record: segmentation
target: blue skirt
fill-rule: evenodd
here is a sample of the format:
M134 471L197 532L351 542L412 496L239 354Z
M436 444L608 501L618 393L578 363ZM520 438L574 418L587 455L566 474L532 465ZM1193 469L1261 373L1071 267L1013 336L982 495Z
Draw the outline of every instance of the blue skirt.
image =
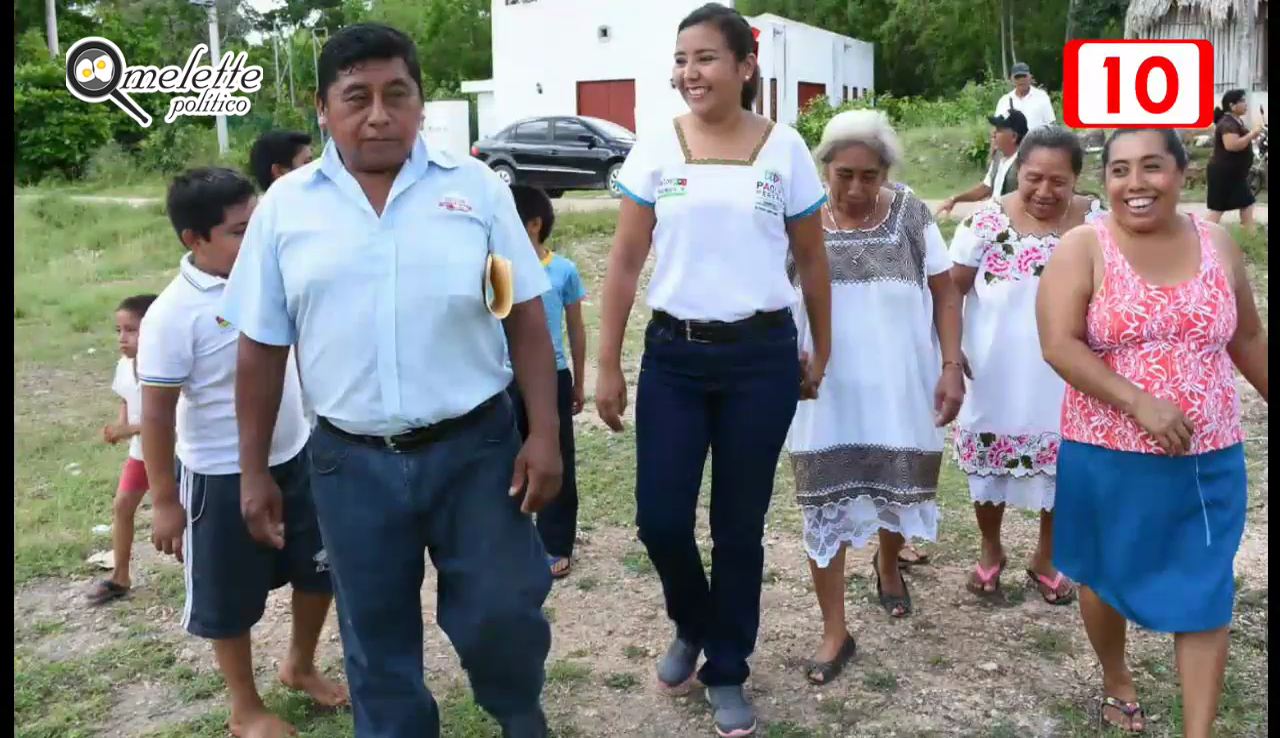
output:
M1214 630L1231 621L1234 595L1233 561L1243 534L1247 501L1247 484L1243 443L1199 455L1178 457L1121 451L1063 440L1058 461L1053 564L1067 576L1090 589L1129 620L1151 630L1176 633Z

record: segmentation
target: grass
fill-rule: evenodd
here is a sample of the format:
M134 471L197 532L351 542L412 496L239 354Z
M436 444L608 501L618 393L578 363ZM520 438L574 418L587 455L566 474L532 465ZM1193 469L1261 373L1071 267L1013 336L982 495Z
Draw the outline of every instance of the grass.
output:
M160 208L76 202L62 197L15 200L14 358L15 378L14 564L15 600L14 734L23 738L77 738L95 735L129 685L156 684L183 718L152 733L152 738L209 738L225 735L222 681L205 666L179 656L193 642L157 632L155 622L175 619L183 588L181 570L168 564L147 572L146 586L105 616L103 645L55 659L40 646L76 635L83 622L42 612L19 619L16 595L51 583L59 590L92 574L84 559L107 543L92 527L107 522L122 451L102 444L98 429L116 408L107 388L116 356L110 316L121 297L160 290L171 279L181 250ZM618 597L618 587L658 587L651 562L633 536L634 433L612 434L588 424L580 426L577 439L582 528L602 537L625 530L626 547L615 551L605 566L621 566L629 577L609 578L589 564L564 585L575 599ZM853 735L840 705L875 700L910 703L916 677L966 678L972 668L966 640L949 633L944 604L921 600L921 615L941 623L940 628L915 627L910 637L929 644L920 659L924 674L907 673L882 653L882 661L913 681L904 683L880 663L850 670L818 710L807 697L781 700L764 728L770 738ZM572 719L613 692L626 692L625 701L646 699L640 676L655 646L636 633L613 632L611 640L594 641L547 666L547 698L557 736L575 736ZM1266 590L1242 581L1237 622L1217 735L1242 737L1267 734ZM584 308L590 337L596 335L599 291L614 212L561 214L553 245L576 261L592 294ZM938 542L927 547L941 567L966 562L979 542L962 474L946 463L938 496L945 515ZM1181 709L1170 649L1167 645L1135 653L1145 664L1138 672L1145 703L1162 718L1157 735L1177 735L1181 728ZM1011 636L1020 656L1042 663L1050 672L1068 657L1091 658L1082 634L1051 629L1047 624ZM500 732L460 683L444 683L439 690L442 719L451 738L496 738ZM1027 716L1042 712L1059 723L1053 734L1074 738L1092 735L1086 696L1069 693L1032 686ZM317 714L301 698L273 686L265 699L308 736L334 738L351 735L351 713ZM769 521L770 536L795 536L800 520L790 500L792 479L783 464ZM772 557L762 578L774 594L810 587L804 568ZM1261 279L1258 290L1266 305L1267 234L1247 235L1231 228ZM861 565L849 569L850 612L875 591L868 570ZM629 370L640 352L643 319L630 320L625 349ZM971 726L979 735L1024 734L1026 726L994 722ZM592 672L592 654L606 654L616 662ZM556 628L571 626L571 611L562 604ZM1026 595L1011 577L1007 589L1011 598ZM705 708L689 700L690 715L705 719ZM140 523L139 542L149 533ZM1026 607L1042 607L1033 596ZM873 603L866 612L881 616Z

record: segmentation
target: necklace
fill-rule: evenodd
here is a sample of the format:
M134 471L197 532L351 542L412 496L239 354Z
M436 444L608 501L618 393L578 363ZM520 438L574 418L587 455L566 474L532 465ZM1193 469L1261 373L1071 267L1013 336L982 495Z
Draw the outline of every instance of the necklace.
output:
M1069 202L1064 212L1055 225L1045 231L1043 235L1046 236L1052 235L1060 237L1062 225L1070 214L1074 201L1074 197ZM1025 204L1019 203L1024 214L1038 225L1043 225L1045 221L1036 217L1027 211Z
M877 191L876 197L873 206L867 214L856 220L853 226L846 228L841 225L837 217L836 209L827 204L826 210L836 230L867 230L867 225L871 219L875 216L878 211L881 194L883 189Z

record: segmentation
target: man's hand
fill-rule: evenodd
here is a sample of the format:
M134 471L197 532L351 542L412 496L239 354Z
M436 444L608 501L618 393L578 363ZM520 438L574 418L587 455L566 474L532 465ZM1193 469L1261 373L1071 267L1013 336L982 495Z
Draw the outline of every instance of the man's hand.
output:
M627 406L627 390L624 376L619 366L600 366L597 375L597 382L595 395L597 411L599 416L612 431L619 432L623 430L622 416Z
M283 501L279 487L269 473L241 474L241 513L249 532L254 540L277 549L284 549Z
M152 541L157 551L167 555L173 555L180 562L184 561L183 538L186 527L186 512L182 505L176 500L162 501L156 498L153 503L152 516Z
M583 411L585 404L585 391L581 381L575 381L573 389L572 410L572 415L578 415Z
M563 470L557 433L531 431L516 458L510 491L513 497L525 492L520 511L527 514L539 511L560 493Z
M935 213L936 216L941 216L945 215L949 216L956 203L955 197L950 197L944 200Z

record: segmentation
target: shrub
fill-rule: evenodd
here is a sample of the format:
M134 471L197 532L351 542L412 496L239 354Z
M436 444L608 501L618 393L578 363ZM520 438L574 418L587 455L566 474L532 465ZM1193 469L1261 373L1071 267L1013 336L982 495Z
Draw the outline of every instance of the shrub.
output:
M14 66L14 132L15 180L24 183L32 183L51 176L74 178L81 176L91 157L111 137L113 107L82 102L72 97L65 86L65 71L62 64L51 60Z
M954 97L931 100L913 97L896 97L889 94L851 100L837 107L830 106L825 97L817 98L802 112L797 121L797 129L812 147L820 140L822 130L831 117L846 110L873 107L884 112L897 129L960 127L982 122L994 111L998 98L1007 91L1008 85L1000 80L981 83L968 83ZM973 145L981 148L980 154L975 148L973 156L976 161L985 161L988 146L984 141Z

